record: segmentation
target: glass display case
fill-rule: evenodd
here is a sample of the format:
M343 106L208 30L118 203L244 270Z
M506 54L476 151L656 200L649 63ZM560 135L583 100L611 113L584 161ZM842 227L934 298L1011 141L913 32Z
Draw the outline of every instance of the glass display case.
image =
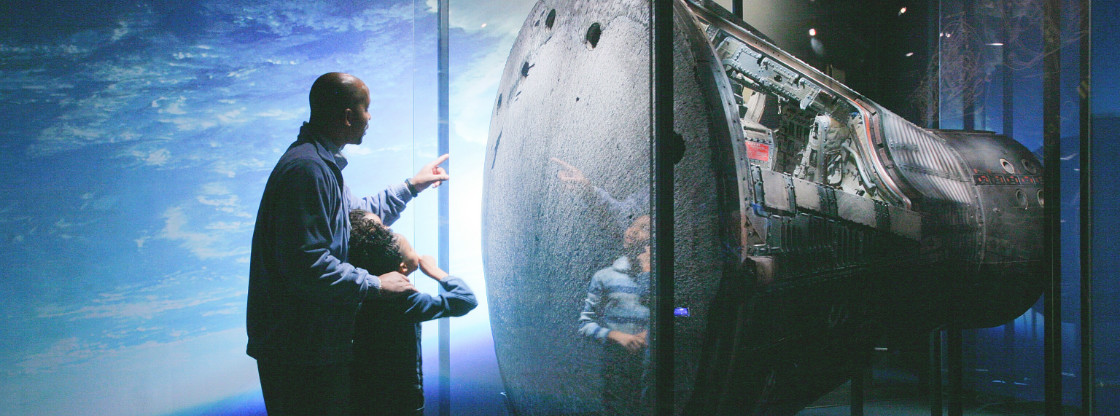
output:
M281 2L6 2L0 15L0 117L7 128L0 146L0 240L5 284L0 307L0 414L265 415L256 362L245 354L248 277L254 219L269 172L308 118L308 90L318 75L336 70L357 75L369 86L371 119L363 144L343 147L345 182L357 197L382 191L446 152L451 180L417 196L391 228L474 288L480 307L463 317L423 323L420 339L425 415L618 415L1077 414L1120 415L1116 257L1109 252L1117 200L1114 190L1120 111L1115 1L1057 0L934 1L730 0L337 0L304 4ZM439 285L418 272L410 277L418 290L438 296Z

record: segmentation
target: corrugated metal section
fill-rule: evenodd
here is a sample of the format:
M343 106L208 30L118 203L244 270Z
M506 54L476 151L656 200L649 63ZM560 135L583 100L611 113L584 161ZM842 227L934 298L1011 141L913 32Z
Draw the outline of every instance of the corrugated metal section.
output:
M974 204L974 199L970 191L971 177L963 166L953 157L955 153L942 138L909 122L897 115L885 110L880 110L883 132L887 147L902 178L925 198L934 198L966 204Z
M764 204L767 209L773 210L779 215L802 215L806 214L819 219L830 218L843 220L847 223L873 228L905 237L912 240L920 240L922 231L922 215L902 207L888 206L865 197L826 187L801 179L793 178L788 174L760 169L759 173ZM825 201L822 195L831 195L832 202Z

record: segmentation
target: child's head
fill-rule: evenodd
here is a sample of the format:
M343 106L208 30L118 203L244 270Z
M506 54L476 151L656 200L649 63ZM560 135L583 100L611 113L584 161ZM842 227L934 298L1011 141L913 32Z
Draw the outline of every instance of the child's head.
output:
M359 210L350 211L351 228L348 260L352 265L366 269L371 274L379 275L395 271L408 275L417 268L419 258L407 240L399 234L394 233L382 224L377 216L367 211Z
M639 249L649 244L650 236L650 215L642 215L635 219L628 227L625 231L623 237L623 242L624 248L628 250L635 249Z
M623 253L632 259L642 260L642 256L646 256L644 260L648 261L650 240L650 215L642 215L632 221L623 234Z

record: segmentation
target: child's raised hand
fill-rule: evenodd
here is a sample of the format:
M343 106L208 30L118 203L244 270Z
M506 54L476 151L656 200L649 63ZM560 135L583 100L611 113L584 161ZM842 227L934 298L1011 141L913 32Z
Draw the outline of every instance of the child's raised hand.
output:
M421 255L419 262L419 268L424 274L436 280L442 280L449 275L439 267L438 263L434 257L429 255Z

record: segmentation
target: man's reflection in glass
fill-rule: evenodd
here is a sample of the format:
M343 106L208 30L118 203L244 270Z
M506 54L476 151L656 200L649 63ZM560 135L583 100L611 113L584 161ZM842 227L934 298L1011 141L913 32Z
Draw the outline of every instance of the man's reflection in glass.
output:
M650 218L648 214L648 194L635 193L622 200L616 199L603 189L593 186L579 169L559 159L551 159L562 168L556 176L566 184L584 193L585 199L593 199L605 206L614 225L622 229L622 254L610 266L600 269L592 275L579 319L579 333L584 337L602 345L603 415L639 415L648 413L644 397L649 356L648 350L650 269ZM602 248L613 250L617 243L610 243Z
M615 227L618 232L625 230L638 216L648 214L650 206L649 193L640 191L631 193L622 199L617 199L606 190L591 183L581 170L558 158L550 159L561 168L556 175L569 189L579 192L585 200L599 204L606 209L612 222L611 226Z

